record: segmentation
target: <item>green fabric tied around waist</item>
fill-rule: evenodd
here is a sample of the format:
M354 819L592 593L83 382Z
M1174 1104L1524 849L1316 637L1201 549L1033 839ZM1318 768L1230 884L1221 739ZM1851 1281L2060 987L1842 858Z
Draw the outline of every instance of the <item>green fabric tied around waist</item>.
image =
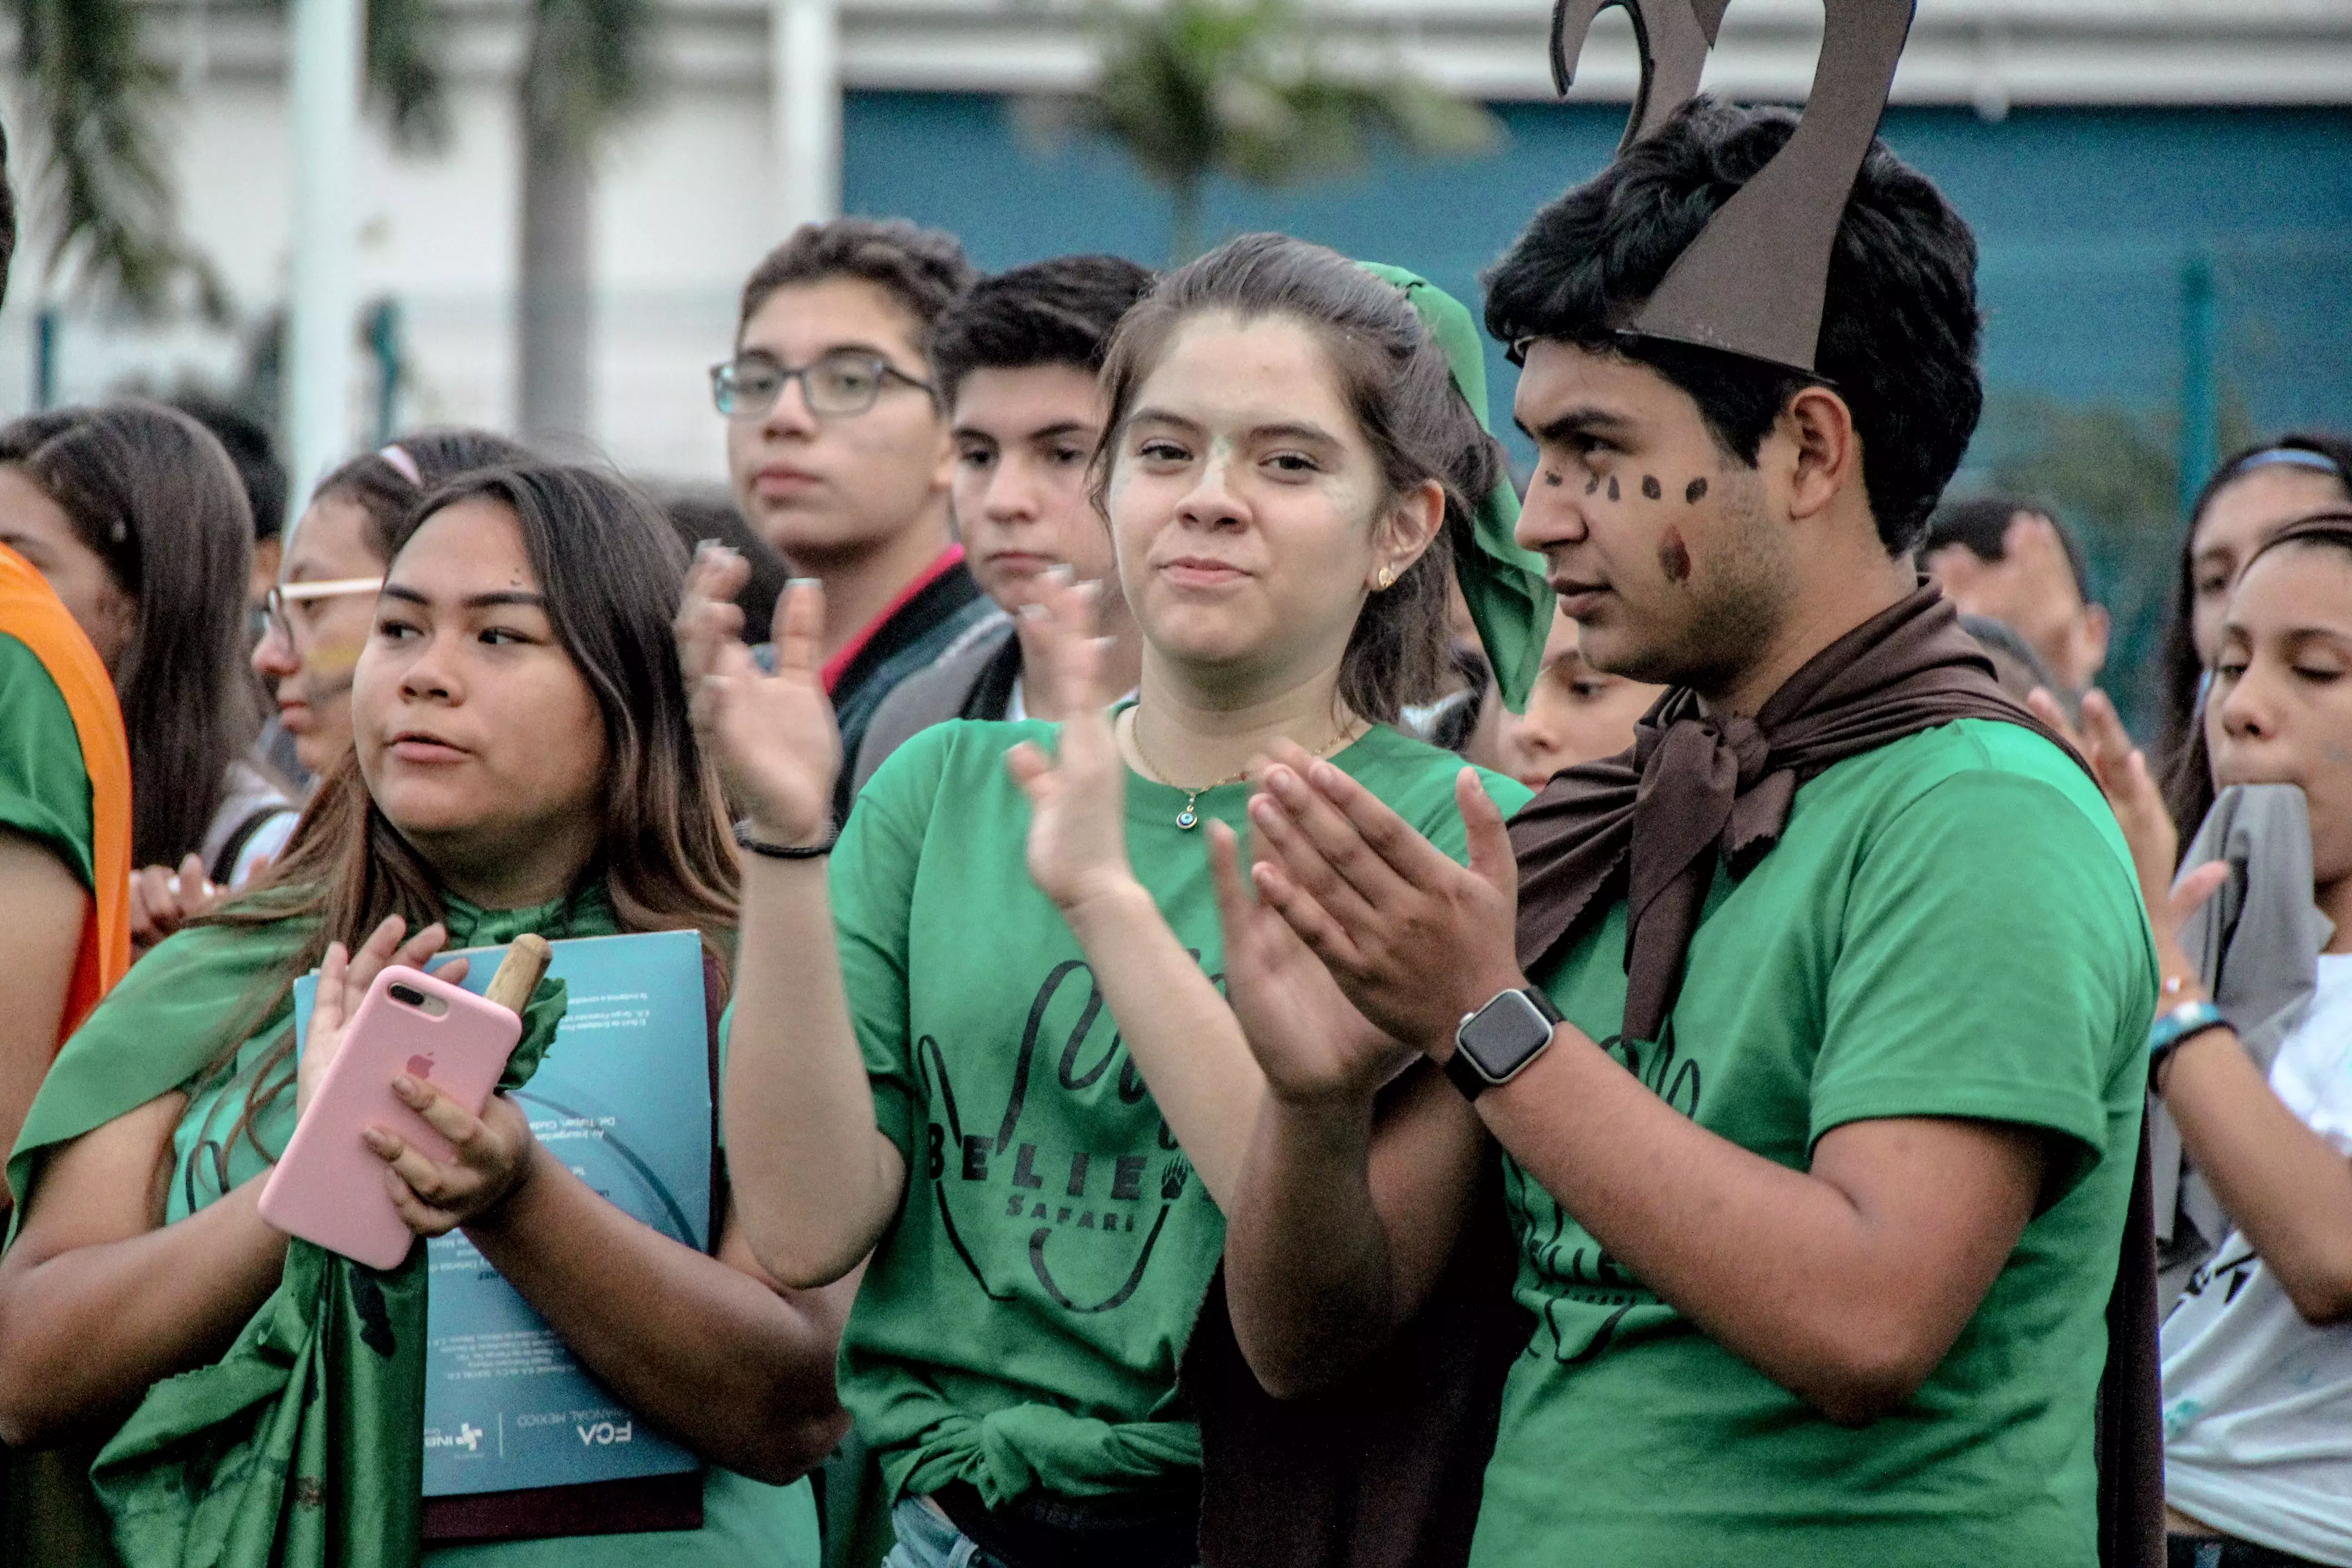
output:
M1514 536L1521 504L1507 475L1477 503L1470 529L1457 530L1454 542L1456 575L1507 708L1520 712L1538 674L1556 605L1540 555L1518 546ZM1358 262L1366 270L1401 289L1448 360L1454 384L1482 426L1490 433L1484 341L1468 310L1450 294L1405 268L1371 262Z
M1098 1420L1075 1420L1057 1408L1017 1404L977 1418L957 1415L941 1424L940 1435L956 1438L955 1447L918 1466L884 1459L885 1478L890 1498L927 1494L958 1479L974 1487L988 1508L998 1508L1034 1488L1065 1496L1097 1495L1163 1481L1171 1470L1198 1469L1202 1460L1198 1426L1189 1422L1104 1423ZM1124 1475L1105 1477L1105 1460L1127 1466Z

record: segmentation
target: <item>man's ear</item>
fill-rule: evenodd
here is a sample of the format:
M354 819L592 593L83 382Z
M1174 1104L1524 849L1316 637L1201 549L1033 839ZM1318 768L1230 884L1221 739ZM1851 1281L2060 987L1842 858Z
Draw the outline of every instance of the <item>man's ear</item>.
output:
M1861 443L1849 408L1834 390L1813 384L1795 393L1780 418L1780 431L1790 443L1794 462L1788 475L1790 510L1794 518L1808 519L1822 512L1842 491L1860 486L1862 479Z
M957 452L952 422L948 411L940 408L936 415L937 447L931 487L936 494L947 494L952 489Z
M2112 627L2110 616L2104 606L2096 604L2086 604L2083 611L2082 630L2085 664L2095 677L2105 666L2110 645Z
M1376 531L1370 570L1374 590L1383 585L1378 580L1384 568L1391 572L1390 582L1401 577L1428 550L1444 523L1445 493L1443 485L1433 478L1398 496L1383 525Z

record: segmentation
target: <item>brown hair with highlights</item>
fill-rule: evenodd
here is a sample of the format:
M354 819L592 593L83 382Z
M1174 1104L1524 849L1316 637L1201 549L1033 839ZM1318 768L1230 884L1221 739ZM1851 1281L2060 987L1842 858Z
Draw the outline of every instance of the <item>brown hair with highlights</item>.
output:
M1392 497L1434 479L1444 489L1446 518L1429 547L1390 587L1368 596L1343 658L1338 693L1352 711L1373 721L1394 722L1405 706L1439 696L1452 672L1448 608L1453 532L1471 531L1475 505L1493 489L1501 472L1501 454L1454 384L1447 359L1402 290L1333 250L1276 233L1240 237L1164 277L1120 321L1101 372L1109 414L1094 460L1090 487L1097 510L1108 517L1108 489L1118 437L1143 383L1158 365L1181 322L1202 312L1226 310L1246 321L1282 316L1304 325L1322 344L1339 390L1376 456Z

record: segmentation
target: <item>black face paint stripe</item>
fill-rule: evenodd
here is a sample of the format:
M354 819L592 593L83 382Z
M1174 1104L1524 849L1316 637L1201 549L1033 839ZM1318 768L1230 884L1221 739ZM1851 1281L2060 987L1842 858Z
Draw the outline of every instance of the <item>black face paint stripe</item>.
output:
M1659 500L1662 496L1662 487L1654 475L1645 475L1643 479L1641 488L1644 498L1651 500Z
M1612 501L1617 501L1622 499L1619 479L1613 476L1608 481L1608 499Z
M1706 479L1702 477L1691 479L1685 492L1686 503L1695 504L1707 494L1708 487Z

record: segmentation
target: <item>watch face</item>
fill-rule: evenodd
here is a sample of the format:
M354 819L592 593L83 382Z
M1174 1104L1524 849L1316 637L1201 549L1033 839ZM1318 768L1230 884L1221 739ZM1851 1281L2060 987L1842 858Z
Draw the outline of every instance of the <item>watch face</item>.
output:
M1512 1077L1550 1042L1554 1025L1522 991L1514 990L1502 993L1467 1021L1457 1035L1457 1047L1488 1080L1499 1083Z

